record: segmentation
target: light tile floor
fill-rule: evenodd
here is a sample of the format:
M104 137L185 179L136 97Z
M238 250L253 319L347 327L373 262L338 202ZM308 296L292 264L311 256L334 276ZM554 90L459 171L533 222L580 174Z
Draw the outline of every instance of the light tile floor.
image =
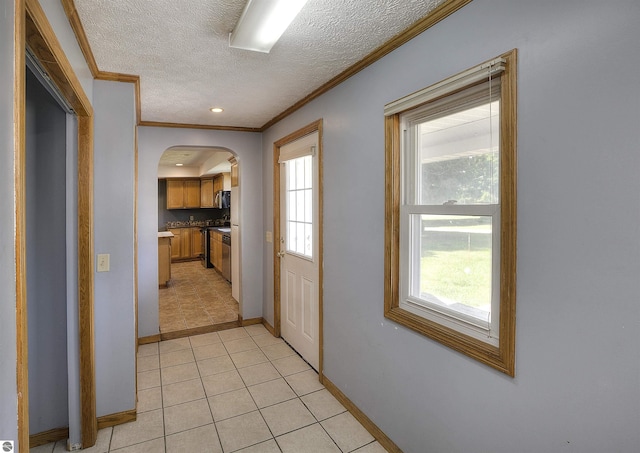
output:
M199 261L171 263L172 277L167 288L159 288L159 321L161 333L174 332L192 328L208 326L238 320L238 302L231 296L231 285L219 274L212 268L204 268Z
M313 453L336 452L380 453L386 451L335 398L318 381L318 375L282 340L274 337L261 325L250 326L140 346L138 354L138 416L135 422L100 430L96 446L82 451L92 453L201 453L273 453ZM32 453L61 453L65 451L65 441L30 449Z

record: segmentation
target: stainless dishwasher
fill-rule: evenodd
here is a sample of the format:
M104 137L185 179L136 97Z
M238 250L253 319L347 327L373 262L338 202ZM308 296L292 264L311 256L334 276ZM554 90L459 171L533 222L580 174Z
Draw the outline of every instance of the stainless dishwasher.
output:
M231 282L231 236L228 234L222 234L222 265L221 274L227 281Z

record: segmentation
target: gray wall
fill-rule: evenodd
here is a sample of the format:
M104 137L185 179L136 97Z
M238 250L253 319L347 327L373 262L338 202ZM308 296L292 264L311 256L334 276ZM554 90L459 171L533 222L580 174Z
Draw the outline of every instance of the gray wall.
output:
M146 127L138 127L139 168L138 173L138 279L139 338L159 334L158 307L157 236L158 208L158 163L165 150L173 146L202 146L224 148L236 155L239 162L241 197L240 227L241 231L242 279L242 314L245 319L262 317L262 230L262 200L263 196L262 175L261 135L257 133L208 130Z
M326 376L406 452L636 452L640 443L639 279L640 171L640 106L638 88L640 65L640 3L634 0L540 2L504 0L477 0L265 132L263 137L264 225L272 229L272 142L317 119L324 118L324 351ZM384 148L383 105L513 48L519 48L518 262L516 375L515 380L383 318L384 194ZM272 323L272 244L264 244L264 315Z
M67 312L66 234L66 114L53 99L31 72L27 70L26 87L26 206L27 294L29 373L29 415L30 433L35 434L56 428L68 426L67 383Z
M135 96L133 84L95 80L93 89L95 120L94 171L94 208L95 254L110 254L110 271L95 273L95 323L97 415L102 416L135 408L135 305L134 266L135 136Z
M82 88L90 100L93 98L93 77L71 27L68 20L61 0L38 0L59 42L64 50L65 55L73 68L75 74L82 86Z
M15 256L15 209L14 198L15 194L14 173L14 120L13 113L14 61L14 1L2 1L0 5L0 302L0 317L3 326L0 330L0 349L4 366L0 367L0 439L17 440L16 346L16 315L15 308L16 294L15 279L16 275Z

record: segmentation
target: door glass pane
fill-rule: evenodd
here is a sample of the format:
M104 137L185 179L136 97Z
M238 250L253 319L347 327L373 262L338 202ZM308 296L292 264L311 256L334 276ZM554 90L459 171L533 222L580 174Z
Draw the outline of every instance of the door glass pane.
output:
M420 230L413 232L414 240L417 247L415 258L412 263L414 276L418 281L412 287L413 297L424 302L424 306L441 307L484 321L490 321L492 289L492 220L490 216L434 215L421 215L417 214L412 216L414 226Z
M429 119L417 125L418 181L418 204L431 205L456 204L497 204L499 200L499 119L500 101L487 102L481 105L444 116Z
M285 198L287 202L286 212L287 216L287 239L286 243L287 251L311 258L313 254L313 214L312 156L305 156L285 162L287 186L287 194Z

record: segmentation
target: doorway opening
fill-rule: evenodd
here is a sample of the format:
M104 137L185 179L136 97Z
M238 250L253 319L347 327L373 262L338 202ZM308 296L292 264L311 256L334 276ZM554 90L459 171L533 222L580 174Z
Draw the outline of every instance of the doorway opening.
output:
M24 131L27 113L24 100L26 81L25 49L28 49L73 111L73 124L74 133L70 133L68 120L64 134L73 135L73 147L78 154L66 156L67 174L70 170L77 176L72 196L66 187L66 200L75 197L72 203L78 210L69 209L65 223L67 243L74 242L76 248L66 250L66 264L74 266L78 273L70 279L72 273L67 266L65 292L76 292L75 313L67 312L67 334L75 340L75 351L67 343L68 363L77 365L68 378L69 394L73 393L79 397L69 408L69 434L73 443L80 443L85 449L95 444L97 435L95 380L93 292L94 288L93 263L93 195L92 187L93 163L93 109L56 38L39 4L30 0L16 5L16 29L23 33L16 33L15 59L17 84L14 93L14 110L16 114L16 237L16 298L17 340L18 440L20 449L28 448L30 442L29 365L27 350L31 347L27 338L28 305L27 294L29 279L36 278L27 267L28 250L26 220L30 209L27 168L27 149ZM53 436L62 436L67 433L54 429ZM72 373L79 380L72 380Z
M233 153L226 149L220 148L183 146L168 148L161 157L158 168L159 291L158 296L160 337L164 340L236 327L240 325L242 318L239 292L240 282L239 272L231 272L239 266L238 232L239 187L237 175L238 162ZM160 244L164 241L165 250Z

